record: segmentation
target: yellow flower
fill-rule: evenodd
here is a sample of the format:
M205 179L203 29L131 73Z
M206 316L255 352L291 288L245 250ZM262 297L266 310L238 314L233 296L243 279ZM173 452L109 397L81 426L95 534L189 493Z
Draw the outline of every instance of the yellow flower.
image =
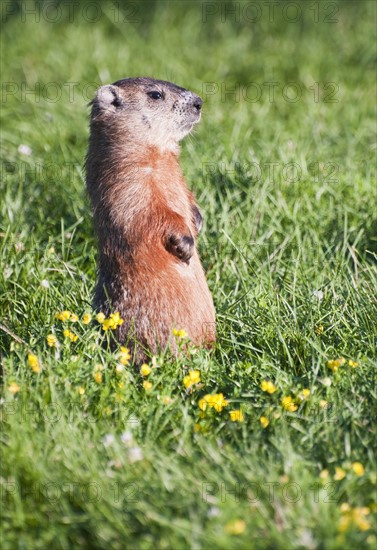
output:
M297 398L299 402L301 402L307 399L310 395L310 390L308 389L304 389L298 394Z
M34 373L39 373L41 369L40 370L40 366L39 361L37 356L31 353L29 353L27 359L29 367L31 368Z
M69 330L67 328L63 333L64 337L69 339L72 342L76 342L78 338L78 336Z
M143 376L148 376L151 372L152 370L150 366L146 364L142 364L140 368L140 374Z
M328 469L325 469L320 472L319 477L324 480L328 479L329 475L329 473Z
M85 393L85 388L84 388L80 386L77 390L79 394L80 395L84 395Z
M340 505L340 509L341 513L347 513L351 511L351 507L348 502L344 502Z
M271 381L263 380L261 384L261 387L262 391L272 394L276 391L276 387L274 385Z
M267 417L263 416L261 416L260 419L259 418L261 424L263 428L265 428L269 425L269 421Z
M200 409L204 411L206 410L207 406L213 408L218 412L221 412L223 408L227 406L229 404L228 403L221 392L220 394L213 394L215 395L208 394L203 397L205 398L200 399L198 404Z
M231 410L233 411L229 411L230 419L233 422L243 422L244 420L244 416L241 410Z
M173 335L179 338L185 338L187 335L186 331L183 329L173 329Z
M347 506L341 505L341 511L342 515L338 525L338 529L340 532L344 532L348 530L351 525L355 525L358 529L362 531L366 531L370 529L371 525L365 516L369 515L370 511L369 507L356 507L352 509L347 503L343 503L348 505Z
M116 312L109 315L111 316L107 319L104 318L101 322L102 322L102 327L104 331L110 330L108 329L114 330L124 322L124 320L120 318L120 313ZM97 319L98 321L98 317L100 314L97 315Z
M143 380L143 387L146 391L150 391L152 389L153 385L150 381L145 380L144 382Z
M246 524L244 520L236 520L226 524L225 529L225 530L228 534L235 535L240 535L244 533L246 529Z
M333 478L335 481L339 481L345 478L346 476L346 472L340 467L336 467L335 469L335 473Z
M60 312L59 312L55 315L56 319L57 319L61 321L65 321L69 320L71 316L71 312L67 310L65 310Z
M329 369L330 368L333 372L337 372L339 367L340 366L336 364L335 360L330 360L326 362Z
M328 402L325 400L320 400L319 403L320 408L324 409L328 407Z
M294 412L296 411L298 407L295 404L291 396L286 396L282 398L281 403L284 409L290 412Z
M103 321L104 323L105 317L104 313L101 312L97 314L96 317L97 322L101 323L102 325Z
M13 382L8 386L8 391L13 395L19 392L21 388L20 387L17 383Z
M115 313L110 314L110 319L112 323L113 326L110 328L115 328L118 326L122 325L124 322L124 320L120 318L120 316L119 312L115 312Z
M355 361L349 360L348 362L349 366L354 367L352 368L357 368L355 367L359 366L359 363Z
M129 349L123 346L119 349L121 349L120 355L119 356L119 362L126 366L128 365L131 357Z
M359 462L355 462L353 463L352 464L352 469L357 476L363 476L364 474L364 469L363 465Z
M332 360L327 361L327 366L335 373L337 372L340 366L343 366L346 361L343 357Z
M369 515L370 511L368 507L357 507L353 509L353 520L356 525L361 531L365 531L370 529L371 527L370 523L365 519L365 515Z
M199 401L198 405L201 410L205 411L208 405L207 396L204 397L199 400Z
M109 319L104 319L104 321L102 323L102 327L104 331L108 331L111 327L112 329L112 321Z
M172 401L171 397L167 396L164 396L162 399L162 403L165 405L169 405Z
M70 320L72 321L70 322L76 323L74 322L78 322L79 318L77 315L72 313L71 316Z
M319 335L323 334L324 330L324 329L323 325L319 325L317 326L316 326L314 330L317 335Z
M99 384L102 382L103 376L102 378L102 373L99 371L98 371L93 374L95 382Z
M213 398L209 400L209 405L214 408L217 412L221 412L223 408L227 406L228 404L227 400L224 397L222 393L218 394L216 394L211 397Z
M85 324L85 325L90 323L92 319L92 317L90 313L84 313L83 317L82 318L82 323Z
M343 515L342 516L339 521L338 526L338 530L339 532L343 532L347 531L352 521L352 517L351 514L348 513Z
M193 370L195 371L191 371L184 377L183 382L186 388L190 388L191 386L200 382L200 371L198 370Z
M58 342L57 337L53 334L49 334L46 339L47 341L47 345L50 347L58 347Z
M343 532L347 531L352 521L352 517L351 514L348 513L343 515L342 516L339 521L338 526L338 530L339 532Z

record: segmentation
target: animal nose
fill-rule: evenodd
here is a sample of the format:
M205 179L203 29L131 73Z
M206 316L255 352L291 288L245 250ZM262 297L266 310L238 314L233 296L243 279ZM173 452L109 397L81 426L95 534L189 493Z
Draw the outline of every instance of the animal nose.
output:
M203 101L199 96L197 96L194 98L193 105L197 110L198 112L200 111L202 107Z

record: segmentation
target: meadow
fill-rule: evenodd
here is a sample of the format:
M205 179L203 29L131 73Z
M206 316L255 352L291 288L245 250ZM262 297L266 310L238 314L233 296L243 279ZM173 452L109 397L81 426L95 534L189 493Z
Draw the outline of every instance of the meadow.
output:
M376 3L371 1L296 2L283 2L1 2L1 62L0 305L1 402L1 549L135 548L140 549L331 549L376 548L376 346L377 342L376 89ZM182 144L182 168L202 210L205 224L198 244L217 312L217 342L214 350L192 351L175 359L167 352L152 359L140 374L129 362L127 350L102 345L113 336L96 322L91 303L96 274L96 246L83 169L88 137L89 102L98 86L129 76L149 76L175 82L204 97L202 122Z

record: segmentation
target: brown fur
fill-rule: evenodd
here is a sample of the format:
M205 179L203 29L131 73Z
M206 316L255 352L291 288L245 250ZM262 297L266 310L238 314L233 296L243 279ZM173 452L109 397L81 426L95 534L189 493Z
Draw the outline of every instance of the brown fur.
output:
M118 311L125 322L118 328L118 340L132 348L136 364L146 360L146 352L154 353L170 344L175 350L173 328L184 329L196 345L207 344L214 340L215 311L196 247L196 239L201 227L201 216L193 195L188 189L179 165L179 142L200 119L201 99L191 92L167 82L144 78L122 80L112 85L100 88L92 104L90 145L87 156L87 186L92 202L95 227L99 242L98 280L95 292L94 307L106 314ZM162 95L161 99L150 97L157 91Z

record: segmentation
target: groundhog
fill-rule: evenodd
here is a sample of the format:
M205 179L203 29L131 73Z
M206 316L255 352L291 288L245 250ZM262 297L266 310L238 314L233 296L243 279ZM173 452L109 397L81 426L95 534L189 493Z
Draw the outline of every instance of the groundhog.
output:
M124 321L117 329L116 336L119 342L129 347L135 364L145 362L149 356L169 346L174 353L177 349L173 329L183 330L195 345L211 345L215 338L215 309L198 254L196 243L202 224L202 216L193 194L188 188L179 165L179 143L201 119L202 99L197 95L172 83L150 78L128 78L100 87L92 104L89 147L86 161L87 187L92 203L94 222L99 244L98 277L94 299L94 309L107 315L116 311Z

